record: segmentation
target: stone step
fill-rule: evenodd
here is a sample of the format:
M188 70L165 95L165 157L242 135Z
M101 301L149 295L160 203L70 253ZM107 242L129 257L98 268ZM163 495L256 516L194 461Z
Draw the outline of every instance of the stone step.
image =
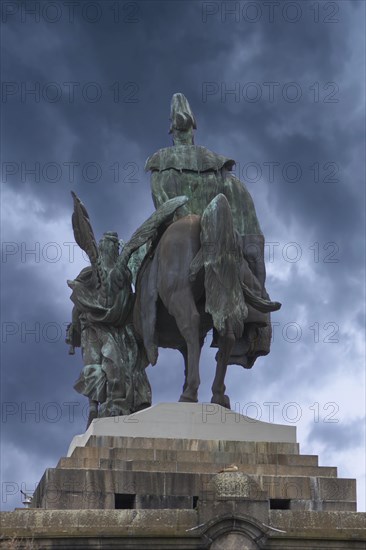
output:
M299 465L265 464L252 464L229 462L217 464L218 463L197 461L191 462L186 461L146 460L125 460L105 458L72 458L62 458L57 467L68 469L100 469L140 471L159 472L215 473L217 473L224 467L234 463L238 466L238 471L248 474L267 475L311 476L326 477L337 477L337 468L333 467L326 467Z
M252 476L258 483L261 489L266 491L270 499L286 499L322 501L356 501L356 481L353 479L325 477L273 476L262 475L264 476Z
M52 509L99 508L115 508L115 494L156 495L197 497L202 498L210 491L213 474L201 473L126 471L91 469L61 469L53 468L46 471L35 493L34 506ZM259 490L265 491L270 499L287 499L315 501L329 501L356 502L356 491L355 480L329 477L312 477L281 475L264 475L251 475L251 480L258 484Z
M213 451L234 452L248 454L286 454L299 455L299 444L286 442L266 442L244 441L218 440L158 438L131 437L125 436L99 436L91 435L88 440L85 447L103 447L118 448L141 449L152 449L186 451Z
M278 464L285 465L318 466L318 457L314 455L282 454L246 453L222 451L194 451L178 450L156 449L141 449L94 447L76 447L70 458L77 458L75 459L88 458L95 459L102 458L116 460L147 460L154 461L205 462L210 462L216 464Z

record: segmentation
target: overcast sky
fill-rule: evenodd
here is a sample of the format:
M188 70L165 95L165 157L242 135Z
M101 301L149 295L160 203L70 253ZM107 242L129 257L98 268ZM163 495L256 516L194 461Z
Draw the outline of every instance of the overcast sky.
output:
M250 372L238 366L229 367L226 386L234 409L255 418L297 426L301 453L320 455L320 465L338 466L339 476L358 479L359 510L365 510L365 365L364 360L365 160L364 108L365 90L365 2L356 0L332 2L204 2L196 1L78 2L74 9L62 2L41 2L32 14L19 2L3 2L2 71L2 351L1 379L2 403L1 440L2 510L21 505L20 488L32 493L47 466L52 468L65 453L73 436L84 431L86 400L72 389L82 365L80 352L69 357L63 336L72 310L66 279L74 278L87 263L73 242L71 190L75 190L87 206L97 238L106 230L115 230L125 240L153 210L148 176L143 170L145 159L159 148L170 146L169 125L170 98L175 91L187 95L198 124L195 142L237 160L236 170L252 195L266 240L267 288L272 298L284 303L280 312L273 314L274 334L271 355L259 359ZM178 352L161 350L157 366L148 368L155 403L178 400L183 382L182 358ZM209 401L214 369L214 353L207 339L202 355L200 401Z

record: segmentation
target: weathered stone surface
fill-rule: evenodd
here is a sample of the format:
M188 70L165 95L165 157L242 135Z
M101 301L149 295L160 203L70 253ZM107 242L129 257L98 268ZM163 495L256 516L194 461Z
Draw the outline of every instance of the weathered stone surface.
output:
M357 505L356 501L329 501L313 500L291 499L290 504L290 509L293 511L297 511L301 510L308 511L340 511L357 512Z
M35 494L34 505L50 509L57 508L103 508L107 507L114 508L114 503L107 498L107 494L124 493L187 496L197 495L205 484L212 478L212 474L207 473L150 471L116 470L60 469L48 469L43 477ZM338 500L344 502L355 502L355 486L352 480L333 478L317 478L320 489L318 493L314 494L310 478L305 476L255 475L250 475L253 486L256 482L261 489L272 499L289 499L325 502L328 500L334 503L333 495L336 491L340 495ZM329 480L333 481L331 494L327 482ZM249 476L240 471L238 475ZM320 490L325 486L328 492ZM324 509L327 505L321 504Z
M230 454L225 461L218 462L208 461L208 456L205 457L207 461L200 460L191 453L190 460L181 462L179 452L178 455L178 460L151 459L139 460L128 459L124 460L117 460L109 458L94 459L84 458L64 458L59 461L58 467L65 469L95 469L145 471L207 473L218 473L221 468L233 463L237 465L240 471L247 474L266 475L280 475L336 477L337 473L336 468L330 467L318 467L295 465L259 464L242 464L240 455Z
M330 512L298 511L292 511L270 510L270 525L277 529L284 530L289 534L294 532L298 536L304 535L308 537L312 536L316 536L320 538L334 537L343 538L352 535L353 539L356 539L358 534L366 542L366 513L359 513L339 511ZM273 533L273 537L282 536Z
M319 477L317 480L319 492L319 500L326 500L335 501L339 500L344 501L356 501L356 480L352 479L330 479Z
M184 536L187 529L197 526L197 513L192 510L65 510L30 510L1 513L1 531L4 536L10 537L14 535L18 537L42 536L86 536L91 537L107 535L124 537L128 535L151 536L174 535Z
M15 537L19 542L23 537L24 549L27 540L32 543L35 549L50 549L61 548L69 550L79 548L107 549L116 548L136 549L140 550L170 548L202 549L206 548L228 550L227 544L242 543L241 549L248 547L258 548L254 543L255 539L260 540L262 550L278 549L335 550L360 550L365 548L366 536L366 514L359 514L343 512L309 512L271 511L265 526L244 513L231 515L223 515L201 526L196 510L166 510L28 510L12 512L2 512L1 517L1 531L4 538L0 543L0 548L9 549L9 539ZM228 537L235 533L238 537Z
M92 548L103 550L122 547L127 550L175 548L208 549L213 544L226 550L226 545L241 544L242 549L258 540L262 550L323 550L360 550L366 541L366 514L356 514L355 480L336 478L336 468L318 466L318 457L299 454L297 443L157 438L143 438L108 436L92 436L85 447L77 447L69 458L60 459L58 466L46 471L34 495L33 506L40 508L2 515L5 536L33 537L39 548L50 550L61 549Z
M230 550L255 550L259 547L255 543L242 534L234 533L228 533L217 538L210 547L210 550L223 550L221 549Z
M295 455L299 454L299 443L273 443L261 442L220 440L216 439L210 440L185 439L173 438L157 438L98 436L92 436L88 441L86 447L97 447L113 449L113 452L117 452L117 449L145 450L147 449L161 451L163 450L184 452L201 451L205 452L234 453L257 455L280 454ZM69 451L68 456L74 454Z
M239 472L223 472L214 476L210 483L215 499L230 498L253 498L253 494L255 495L254 499L257 499L260 488L249 476Z
M4 537L17 537L17 541L33 541L35 548L55 549L96 548L101 549L120 548L122 538L124 548L146 550L150 548L210 548L206 540L225 550L227 545L241 544L240 548L250 547L254 540L261 540L261 549L356 550L364 548L366 539L366 514L352 513L355 508L355 481L321 476L322 472L334 475L336 470L316 467L317 457L303 457L297 454L285 455L282 443L225 442L205 441L203 451L198 440L178 440L169 448L172 441L166 438L146 440L128 438L131 448L91 446L101 444L99 438L93 437L87 447L76 449L71 458L60 460L58 468L46 470L35 495L33 504L47 509L34 509L2 514L2 532ZM200 473L209 467L213 470L222 468L222 459L243 458L244 465L238 461L238 472ZM134 510L115 510L117 494L132 495ZM244 444L246 452L250 443L255 454L240 454L237 446ZM290 508L286 510L270 509L269 499L276 499L271 506L281 506L284 501ZM206 458L211 454L216 463L193 461L194 456ZM169 469L187 469L186 473L175 471L157 471L158 467ZM136 451L139 459L130 461L115 457L135 456ZM256 474L247 474L242 468L257 468ZM82 464L83 468L63 468L71 463ZM276 468L276 474L266 475L265 468ZM149 467L149 471L133 470L140 466ZM288 475L299 470L305 475ZM287 444L292 452L298 449L291 444ZM7 548L5 538L0 547ZM164 466L164 458L170 458Z
M89 445L85 447L76 447L71 457L61 458L57 467L67 467L67 464L73 464L73 460L86 459L103 459L117 461L137 460L154 461L171 461L188 462L197 461L206 463L225 464L233 463L247 465L258 465L299 466L305 466L314 467L318 466L318 457L314 455L266 453L257 453L255 447L253 447L253 452L247 453L238 451L210 450L191 450L155 448L111 447L91 446ZM129 441L125 441L126 445L134 443L133 439ZM96 439L91 438L90 443L97 443ZM173 447L173 440L166 440ZM290 451L294 450L290 447Z
M198 501L207 500L211 480L223 469L232 464L237 468L237 473L250 480L252 492L250 496L253 502L265 495L266 504L265 511L259 505L259 511L250 510L250 513L259 513L264 520L269 508L268 499L274 500L270 507L284 506L292 510L341 510L348 511L355 510L355 485L353 481L338 479L336 468L317 466L318 457L300 455L297 443L186 439L101 436L89 437L86 447L76 447L71 456L60 460L58 467L47 471L36 491L33 506L51 509L103 508L115 509L115 494L135 495L134 508L171 506L175 508L184 506L193 507L193 497ZM241 512L248 512L248 502L239 508ZM226 503L226 508L232 513L232 506ZM205 511L207 517L212 513ZM236 504L233 508L238 512Z

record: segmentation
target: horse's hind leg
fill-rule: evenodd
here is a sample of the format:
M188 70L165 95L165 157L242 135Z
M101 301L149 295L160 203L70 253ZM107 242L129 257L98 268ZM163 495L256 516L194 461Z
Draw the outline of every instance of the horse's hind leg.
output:
M226 387L224 382L226 374L228 362L235 342L235 338L229 322L227 320L225 334L219 336L218 343L219 349L216 355L217 364L216 365L216 371L212 389L213 396L210 403L215 403L227 408L230 409L230 399L225 393Z
M188 368L188 355L187 346L185 345L179 349L184 359L184 377L183 393L186 391L188 383L187 384ZM200 352L201 352L204 342L204 338L200 338L199 342L200 348Z
M186 379L182 394L179 401L184 402L198 402L198 388L200 383L199 370L199 362L201 349L199 333L200 323L200 316L197 310L191 291L187 288L183 291L176 292L169 302L169 313L174 316L179 330L186 343L186 356L185 361Z
M183 347L179 349L179 350L183 356L184 360L184 376L183 393L185 392L187 388L188 364L188 354L186 345L183 346Z

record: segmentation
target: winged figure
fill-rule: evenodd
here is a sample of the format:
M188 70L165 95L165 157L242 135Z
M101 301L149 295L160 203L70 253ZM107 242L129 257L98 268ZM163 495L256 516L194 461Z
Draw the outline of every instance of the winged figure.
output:
M70 346L69 354L75 353L75 347L81 347L84 366L74 388L89 398L89 414L87 428L95 417L100 417L130 414L151 405L151 388L145 371L148 362L144 348L137 340L132 321L132 312L134 301L131 272L128 266L131 255L146 243L152 243L159 233L159 228L171 220L176 210L184 205L188 199L182 196L167 202L150 216L137 230L120 251L120 241L116 232L105 232L97 245L87 209L73 191L74 208L72 222L75 240L81 249L88 255L91 265L82 270L75 280L69 280L68 285L72 290L71 299L74 304L71 323L68 328L66 341Z

